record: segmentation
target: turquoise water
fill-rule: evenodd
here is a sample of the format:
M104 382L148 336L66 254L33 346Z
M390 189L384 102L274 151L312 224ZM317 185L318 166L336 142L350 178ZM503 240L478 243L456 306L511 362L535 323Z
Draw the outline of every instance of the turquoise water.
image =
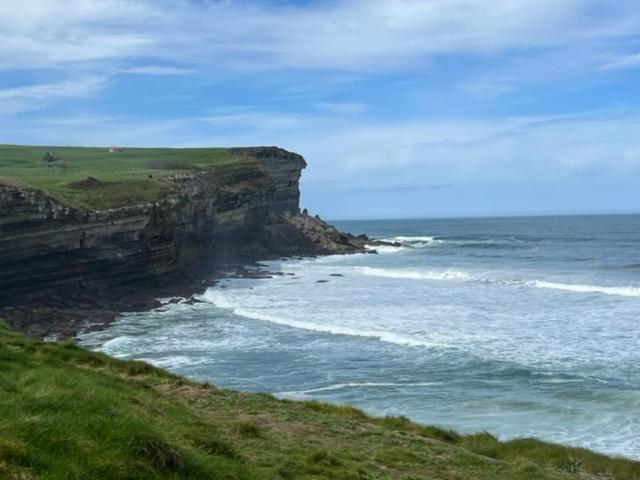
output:
M400 242L403 246L382 248L380 253L269 262L267 268L295 274L261 280L229 279L209 289L198 304L168 304L157 311L127 315L106 331L83 335L82 342L118 357L142 359L193 378L236 389L271 392L282 397L354 404L373 414L405 415L417 421L469 432L487 430L502 438L532 436L640 459L640 312L640 216L561 217L338 222L338 228Z

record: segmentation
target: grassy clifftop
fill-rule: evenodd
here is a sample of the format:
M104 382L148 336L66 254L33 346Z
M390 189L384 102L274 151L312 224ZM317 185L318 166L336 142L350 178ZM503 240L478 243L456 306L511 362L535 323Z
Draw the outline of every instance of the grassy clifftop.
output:
M0 185L4 184L37 188L44 191L64 204L81 208L107 208L139 201L152 201L171 191L172 186L167 176L209 170L232 164L253 161L223 148L193 148L187 149L165 148L134 148L112 149L106 148L0 145Z
M640 479L640 463L604 457L585 450L561 447L533 440L520 440L502 443L487 434L467 436L414 424L402 418L372 418L355 409L310 402L281 401L265 394L249 394L216 389L210 385L195 383L139 362L124 362L65 343L39 343L0 326L0 479L50 478L117 479L199 478L232 479L476 479L508 480L529 479Z

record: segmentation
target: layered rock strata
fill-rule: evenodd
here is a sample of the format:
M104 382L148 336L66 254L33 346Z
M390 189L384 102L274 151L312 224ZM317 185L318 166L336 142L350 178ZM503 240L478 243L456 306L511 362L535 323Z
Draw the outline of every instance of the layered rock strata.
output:
M86 322L107 321L119 310L149 307L149 298L158 296L164 280L180 278L199 284L217 268L276 256L363 252L367 238L344 234L315 217L299 213L299 178L306 164L302 156L276 147L233 148L233 153L251 160L203 172L187 173L170 177L174 187L172 193L155 202L134 204L107 210L81 210L69 208L39 190L0 184L0 303L1 313L15 326L35 336L72 335Z

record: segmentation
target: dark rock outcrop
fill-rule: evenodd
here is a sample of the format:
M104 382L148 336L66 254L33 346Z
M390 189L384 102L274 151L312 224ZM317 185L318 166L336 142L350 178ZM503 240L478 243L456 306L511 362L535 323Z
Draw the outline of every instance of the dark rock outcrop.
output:
M304 213L293 214L288 211L282 214L270 216L269 220L265 228L265 238L264 242L269 252L285 256L308 255L345 254L367 251L365 246L372 242L366 235L356 236L339 231L334 227L316 216L311 216Z

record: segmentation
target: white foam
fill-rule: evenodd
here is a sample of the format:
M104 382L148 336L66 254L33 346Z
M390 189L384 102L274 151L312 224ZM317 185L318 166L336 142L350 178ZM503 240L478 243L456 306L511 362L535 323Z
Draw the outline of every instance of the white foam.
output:
M380 254L391 254L409 250L407 248L402 246L382 245L365 245L366 250L375 251Z
M640 297L640 287L624 286L603 286L579 284L568 284L544 281L534 281L533 285L538 288L554 289L582 293L600 293L610 295L614 295L630 297Z
M339 390L351 388L382 387L417 387L441 385L441 382L417 382L409 383L387 382L350 382L348 383L340 383L314 389L304 390L300 393L308 393Z
M434 245L442 243L442 240L438 240L431 236L396 236L389 238L381 239L382 241L391 243L400 244L405 248L409 248L413 249L420 248L430 247Z
M187 300L183 297L177 296L174 296L170 297L162 297L157 299L158 301L161 305L165 305L175 303L180 303L185 301Z
M465 272L451 269L438 271L434 270L390 269L368 267L363 267L359 269L362 275L397 279L420 280L442 280L475 281L485 283L502 283L506 285L529 285L539 288L560 290L581 293L596 293L629 297L640 297L640 287L634 286L605 286L582 284L570 284L538 280L529 281L523 280L505 280L486 278L476 278Z
M405 243L403 242L410 243L417 242L424 243L437 244L442 242L441 240L437 240L432 236L396 236L389 240L390 241Z
M191 366L195 365L199 363L203 363L203 360L198 361L198 360L190 356L180 355L175 355L177 356L172 356L156 358L146 359L146 361L157 367L172 370L170 369L174 369L186 366Z
M113 338L103 343L100 350L109 351L113 351L114 349L118 349L126 345L131 344L135 344L135 338L130 336L124 335L117 337Z
M400 279L423 280L471 280L472 278L468 273L451 269L439 271L431 270L388 269L369 267L361 267L360 272L364 275L369 276Z
M214 289L210 289L201 297L221 308L225 308L232 309L234 314L243 317L289 327L329 334L369 338L388 343L404 346L433 348L431 347L447 347L447 345L440 343L416 338L387 331L379 330L359 329L340 325L330 324L318 324L308 321L293 319L272 315L262 312L239 307L228 300L220 290Z
M441 385L441 382L415 382L409 383L387 382L351 382L347 383L339 383L317 388L297 391L278 392L275 395L279 397L305 397L312 393L341 390L353 388L374 388L397 387L415 387L434 386Z

